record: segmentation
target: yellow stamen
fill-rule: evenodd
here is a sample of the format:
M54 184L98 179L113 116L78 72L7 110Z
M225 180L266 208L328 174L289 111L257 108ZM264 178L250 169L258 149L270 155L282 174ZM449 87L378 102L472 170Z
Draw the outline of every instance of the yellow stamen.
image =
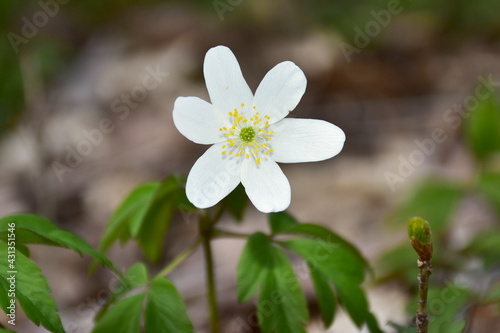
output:
M272 139L273 131L267 130L271 117L267 115L262 116L257 112L248 117L239 113L237 108L234 108L232 112L228 112L230 125L219 128L226 139L226 143L222 146L222 154L238 157L254 158L256 164L261 164L261 155L270 155L274 150L269 147L269 143ZM241 107L245 107L245 103L240 103ZM256 106L252 106L252 110L256 110Z

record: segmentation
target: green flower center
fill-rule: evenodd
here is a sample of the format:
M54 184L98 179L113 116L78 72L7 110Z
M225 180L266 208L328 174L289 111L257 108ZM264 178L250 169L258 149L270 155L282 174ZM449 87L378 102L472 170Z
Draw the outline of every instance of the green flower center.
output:
M244 115L241 115L236 107L232 112L228 112L230 124L231 123L230 127L222 127L218 129L226 139L227 143L221 146L223 150L221 154L236 157L253 158L257 164L261 164L261 154L268 155L275 151L270 147L269 143L272 139L273 131L268 130L270 117L268 115L260 116L259 112L255 112L257 106L253 106L254 113L252 117L248 118ZM246 106L242 102L241 107Z
M253 141L256 135L256 133L253 127L245 127L240 130L239 136L241 140L247 143L249 143Z

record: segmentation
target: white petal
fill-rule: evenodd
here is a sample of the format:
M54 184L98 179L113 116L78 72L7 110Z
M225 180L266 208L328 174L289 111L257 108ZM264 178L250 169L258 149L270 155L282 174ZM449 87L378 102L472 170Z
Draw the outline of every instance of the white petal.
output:
M244 108L247 109L251 108L251 104L253 99L253 95L243 76L237 60L229 48L222 46L217 46L209 50L206 54L204 64L204 73L206 84L212 104L222 112L226 114L236 108L241 111L241 104L245 104Z
M186 193L189 201L199 208L207 208L215 205L232 191L240 182L241 165L242 159L228 156L222 154L222 143L211 146L195 163L188 176L186 186Z
M224 137L219 130L222 126L227 126L228 120L209 103L197 97L178 97L175 102L173 113L173 120L176 127L180 133L193 142L201 144L211 144L224 141Z
M345 140L345 134L340 128L326 121L309 119L284 119L268 128L274 133L270 146L275 150L270 156L275 162L288 163L310 162L325 160L336 155L342 150Z
M301 69L292 62L286 61L277 65L269 71L263 79L256 91L253 103L257 108L257 111L262 115L267 115L271 118L268 123L272 124L282 119L291 111L294 110L305 92L307 81L305 76Z
M291 192L290 185L286 177L278 165L270 159L262 159L261 163L257 165L253 158L245 159L242 164L241 175L241 180L248 196L256 208L260 211L265 213L283 211L289 206L291 199Z

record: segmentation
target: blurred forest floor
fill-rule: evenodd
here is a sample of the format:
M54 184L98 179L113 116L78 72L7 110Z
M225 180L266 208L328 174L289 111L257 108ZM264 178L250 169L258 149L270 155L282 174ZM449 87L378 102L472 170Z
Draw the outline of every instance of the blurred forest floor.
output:
M372 263L383 250L405 240L405 233L391 231L383 225L384 219L408 188L430 173L446 178L470 179L474 165L464 147L459 129L453 129L443 117L444 113L473 92L479 76L500 78L500 46L487 40L471 39L464 43L444 44L438 31L414 17L394 21L384 32L381 49L364 48L348 62L337 45L343 40L338 33L325 29L273 31L273 24L255 28L240 26L222 28L193 10L172 6L158 6L154 8L128 11L122 16L126 30L120 31L104 26L82 41L78 53L52 81L44 82L37 66L36 54L28 50L22 54L21 62L28 110L17 122L17 127L5 134L0 143L0 215L23 211L40 213L57 221L62 227L77 233L96 246L108 217L128 192L141 181L163 178L172 173L186 174L205 148L187 141L173 126L171 111L177 96L198 96L208 100L202 74L203 56L208 48L221 44L229 46L235 53L253 91L267 71L279 61L291 60L303 69L308 79L308 87L302 101L293 113L293 117L325 119L341 127L347 135L346 146L340 155L329 161L313 164L281 165L292 185L292 203L289 211L301 220L325 224L357 245ZM47 276L68 332L89 332L100 301L116 281L107 271L99 270L95 276L87 276L88 258L81 259L68 251L43 247L33 247L32 254ZM219 295L225 332L234 332L253 309L253 304L236 305L235 267L243 244L240 240L216 240L215 249ZM202 252L198 252L170 276L185 298L197 332L207 332ZM389 320L404 323L407 318L405 311L406 292L393 283L369 286L370 304L383 328ZM386 172L397 173L400 157L406 158L416 147L414 139L423 140L437 127L444 129L448 138L393 191L385 179ZM56 161L64 163L68 153L85 139L83 132L98 129L103 119L110 119L113 127L70 172L57 176L52 165ZM485 214L481 206L472 201L467 203L467 211L456 218L464 220L453 236L455 242L464 242L470 234L494 218ZM167 239L166 263L196 236L196 224L179 216ZM158 87L148 91L144 99L127 104L122 94L130 94L152 70L169 73L158 77ZM235 225L228 217L221 222L226 228L249 232L267 228L263 215L250 206L244 225ZM109 254L121 269L142 258L134 243L122 247L115 246ZM311 323L309 332L356 332L348 318L340 314L331 329L324 331L318 318ZM21 322L20 332L45 332L27 321ZM492 321L484 321L485 331L478 326L474 332L491 332ZM305 285L306 290L312 295L312 286Z

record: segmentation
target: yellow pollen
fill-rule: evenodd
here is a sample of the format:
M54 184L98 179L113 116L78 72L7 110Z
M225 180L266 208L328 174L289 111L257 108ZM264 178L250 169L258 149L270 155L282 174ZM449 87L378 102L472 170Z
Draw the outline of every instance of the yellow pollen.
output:
M254 160L256 164L262 164L262 155L267 156L274 151L269 145L269 141L271 141L274 132L268 130L270 117L267 114L262 116L257 112L250 116L239 113L237 108L234 108L232 112L228 112L230 124L226 127L218 128L224 136L227 143L221 146L223 155L227 154L236 157L243 157ZM256 106L252 106L252 110L256 110ZM246 106L242 102L241 107Z

